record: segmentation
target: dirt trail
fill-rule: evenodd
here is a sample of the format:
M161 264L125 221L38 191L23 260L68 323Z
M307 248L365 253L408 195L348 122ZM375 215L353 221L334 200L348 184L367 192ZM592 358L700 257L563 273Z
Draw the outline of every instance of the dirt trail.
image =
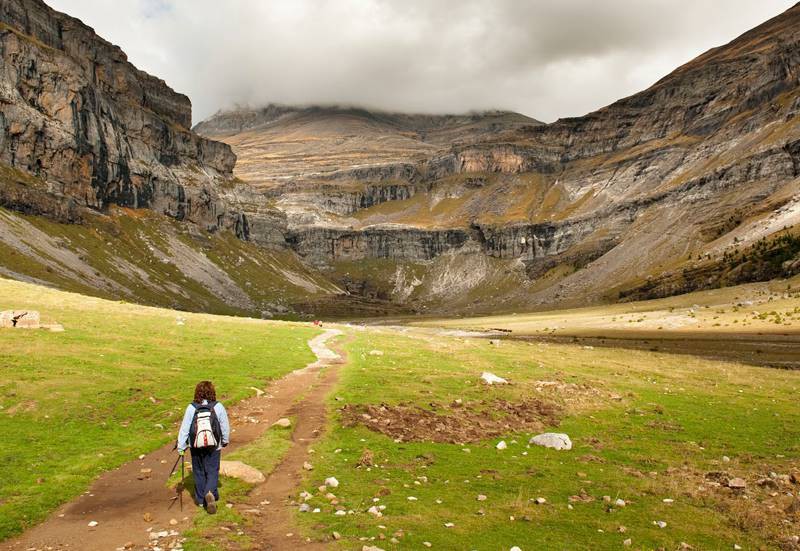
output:
M184 511L180 511L177 501L168 509L175 492L166 486L166 479L176 457L171 443L139 460L132 461L101 475L83 495L59 508L45 521L16 538L0 544L0 551L54 550L109 551L127 545L131 548L142 548L148 544L148 527L155 531L188 529L196 509L188 493L183 493ZM335 381L335 371L323 367L341 362L338 355L326 347L326 341L342 333L336 329L330 329L308 342L318 359L304 368L297 370L270 384L263 396L250 398L239 403L229 411L233 429L231 445L226 450L233 450L258 438L278 418L297 414L298 420L293 439L295 443L284 460L269 478L267 485L257 488L275 496L272 486L284 493L298 480L291 475L296 454L307 452L308 444L306 440L325 425L325 413L322 398ZM289 512L276 508L269 513L277 517L266 522L287 526L291 520ZM267 546L266 549L294 549L297 545ZM142 469L152 469L142 480ZM178 519L178 525L170 526L169 520ZM99 523L93 529L87 525L92 521ZM144 513L149 513L151 520L145 522ZM296 404L299 397L306 397L300 404ZM280 498L276 497L273 502L278 505Z
M313 455L309 455L309 448L322 434L326 425L326 409L325 398L336 382L337 372L333 370L327 370L316 385L306 394L301 402L297 403L290 409L289 414L297 417L292 439L292 446L278 465L268 477L266 483L258 486L251 491L243 508L245 516L251 517L253 524L246 529L246 533L253 541L258 542L258 549L263 551L304 549L309 550L327 549L329 545L319 542L307 541L298 535L292 517L296 507L287 502L297 499L304 473L303 465L307 461L313 465Z

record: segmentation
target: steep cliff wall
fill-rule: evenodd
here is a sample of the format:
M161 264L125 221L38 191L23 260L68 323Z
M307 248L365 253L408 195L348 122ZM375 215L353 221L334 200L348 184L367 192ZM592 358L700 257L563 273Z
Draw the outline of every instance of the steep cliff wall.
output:
M189 220L208 227L242 227L241 213L220 197L219 185L232 177L235 156L228 145L203 138L191 132L191 103L186 96L175 92L161 80L134 68L120 49L97 36L92 29L75 19L54 11L38 0L7 0L0 5L0 56L3 62L0 72L0 162L27 172L49 183L48 194L78 202L82 206L102 210L112 204L137 208L149 208L181 220Z

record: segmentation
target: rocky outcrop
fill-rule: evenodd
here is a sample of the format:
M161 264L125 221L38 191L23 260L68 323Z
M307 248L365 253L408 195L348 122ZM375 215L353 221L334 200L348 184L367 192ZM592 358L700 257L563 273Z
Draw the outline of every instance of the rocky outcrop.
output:
M348 261L374 258L385 259L419 261L431 260L442 254L452 251L466 252L478 250L475 242L468 231L458 229L446 230L424 230L408 228L377 227L356 231L336 228L314 227L307 227L290 231L287 240L292 248L311 263L319 265L335 261Z
M219 184L231 178L236 158L228 145L206 139L191 132L191 103L185 95L174 92L163 81L136 69L119 48L105 41L78 20L52 10L39 0L10 0L0 5L0 52L3 62L0 72L0 128L0 163L28 172L53 186L51 196L68 198L83 207L102 210L111 205L152 209L180 220L189 220L210 228L243 226L242 214L218 195ZM17 202L5 201L5 205L14 208Z

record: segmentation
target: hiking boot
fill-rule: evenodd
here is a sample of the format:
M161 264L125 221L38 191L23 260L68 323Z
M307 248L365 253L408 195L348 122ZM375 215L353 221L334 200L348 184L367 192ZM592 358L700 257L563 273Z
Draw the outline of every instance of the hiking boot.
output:
M217 510L216 500L213 494L209 490L206 494L204 499L206 507L207 512L210 514L215 514Z

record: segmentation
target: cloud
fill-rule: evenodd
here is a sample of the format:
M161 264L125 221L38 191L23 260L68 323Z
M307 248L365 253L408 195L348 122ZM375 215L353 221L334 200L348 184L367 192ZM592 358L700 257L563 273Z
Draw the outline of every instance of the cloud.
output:
M166 80L173 88L189 95L193 102L195 123L220 109L240 104L261 105L271 102L293 104L325 103L353 104L390 110L425 112L457 112L495 108L515 110L545 121L584 114L649 86L676 67L712 47L720 45L790 7L794 0L552 0L227 0L48 0L51 6L83 20L105 38L121 46L135 65Z

